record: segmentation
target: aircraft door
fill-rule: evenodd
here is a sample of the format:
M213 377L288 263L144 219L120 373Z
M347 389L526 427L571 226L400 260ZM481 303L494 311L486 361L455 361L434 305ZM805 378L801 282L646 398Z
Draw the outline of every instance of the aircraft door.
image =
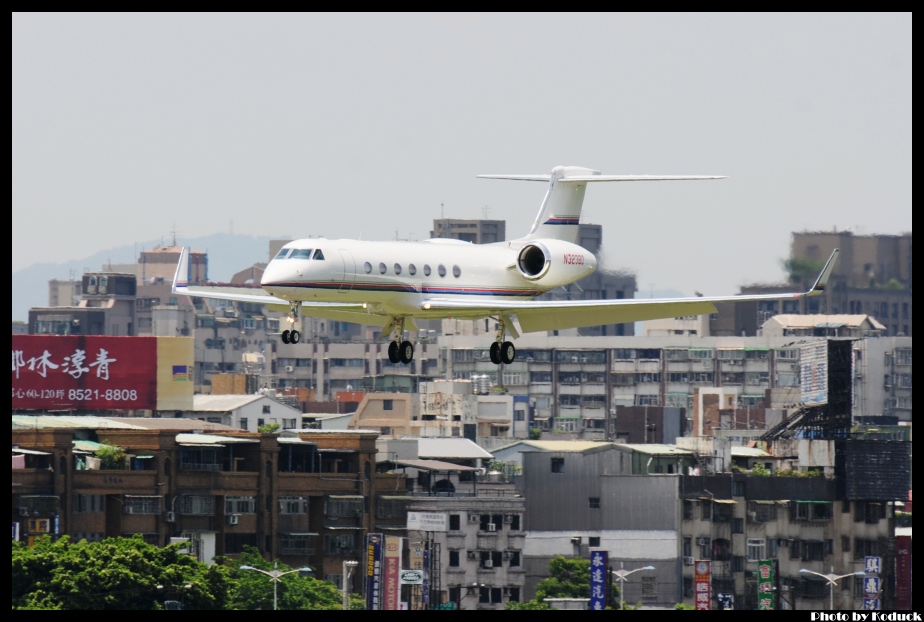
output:
M349 250L343 249L339 249L339 251L343 265L343 277L338 291L341 293L346 293L351 291L355 281L356 275L356 268L354 259L352 254Z

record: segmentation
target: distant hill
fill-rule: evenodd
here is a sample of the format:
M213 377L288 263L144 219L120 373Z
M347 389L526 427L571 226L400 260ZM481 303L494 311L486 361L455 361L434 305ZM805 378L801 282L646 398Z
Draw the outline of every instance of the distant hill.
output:
M141 250L150 250L162 244L162 240L117 247L101 251L91 256L62 263L46 263L36 264L12 273L12 320L28 321L28 310L33 307L48 306L48 281L55 278L59 279L80 278L85 272L101 270L102 265L136 263ZM177 243L208 253L208 275L211 280L228 281L233 274L258 262L268 262L269 241L279 237L260 237L238 234L219 233L202 237L188 239L178 238Z

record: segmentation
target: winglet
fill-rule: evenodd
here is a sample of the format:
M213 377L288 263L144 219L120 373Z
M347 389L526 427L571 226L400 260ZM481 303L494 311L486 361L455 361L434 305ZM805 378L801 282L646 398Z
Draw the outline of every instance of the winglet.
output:
M821 294L824 290L827 282L832 272L840 250L836 247L818 277L813 286L805 295L810 296Z
M185 293L188 284L189 272L189 251L188 247L183 247L181 251L180 258L178 262L173 282L172 293Z

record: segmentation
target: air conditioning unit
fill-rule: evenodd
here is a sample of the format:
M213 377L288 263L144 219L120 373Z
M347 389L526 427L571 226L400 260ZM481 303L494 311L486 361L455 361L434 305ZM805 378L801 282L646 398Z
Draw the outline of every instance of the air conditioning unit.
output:
M20 507L19 510L19 515L22 516L29 516L30 512L28 508L26 507Z
M479 523L480 521L480 516L477 514L469 514L468 517L468 522L471 523Z
M478 552L474 551L469 551L467 554L467 558L470 560L478 560L479 558Z
M290 365L285 367L285 371L288 373L292 373L294 371L294 367Z
M482 564L484 568L493 568L493 560L489 559L485 559Z
M492 523L488 523L486 527L487 527L486 531L491 532L496 532L496 524Z
M757 522L757 512L755 511L748 511L747 516L748 514L748 519L753 522Z
M510 524L513 522L514 516L512 515L505 515L504 519L504 523L506 524Z
M694 565L694 557L690 556L684 556L683 559L683 565L687 566L691 566Z
M790 540L785 538L782 538L777 540L777 546L781 547L785 547L789 546L790 542Z
M233 515L228 515L227 520L227 524L230 525L238 525L239 523L239 515L235 514L231 514Z
M174 511L167 511L165 514L165 521L169 523L175 522L176 518L175 513Z
M512 554L511 553L510 551L504 551L503 554L503 558L504 560L508 560L510 559Z
M704 546L709 544L709 539L704 537L701 537L696 539L696 544L699 545Z

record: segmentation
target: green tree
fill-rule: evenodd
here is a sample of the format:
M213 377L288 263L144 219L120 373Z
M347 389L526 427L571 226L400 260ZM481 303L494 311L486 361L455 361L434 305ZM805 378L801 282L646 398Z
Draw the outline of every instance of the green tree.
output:
M261 434L272 434L278 431L280 427L279 423L274 422L258 426L258 432Z
M118 447L112 446L104 443L95 453L95 457L100 458L100 469L107 470L122 470L126 469L126 463L127 455L125 451Z
M161 548L145 543L140 536L129 538L110 538L100 542L72 541L66 536L56 541L48 537L39 538L31 548L20 542L12 542L12 600L14 609L121 610L152 610L161 608L164 600L181 600L185 608L200 609L224 609L229 588L227 570L217 566L210 567L179 551L182 545L176 544Z
M590 594L590 560L578 557L569 558L559 555L552 559L549 564L549 577L541 580L536 587L536 599L519 603L508 603L506 608L513 609L547 609L548 605L544 602L544 598L588 598ZM610 606L618 602L620 588L615 584L611 584L609 591Z
M824 266L824 262L811 259L795 257L791 257L781 261L781 266L787 273L789 281L794 284L812 284L808 281L814 282Z
M229 570L231 579L231 588L229 608L233 609L254 610L258 609L273 610L273 580L265 574L251 570L242 570L240 566L251 566L268 572L274 569L274 564L265 560L255 547L245 546L242 555L236 559L224 558L221 563ZM279 578L277 589L278 610L342 610L342 594L333 583L302 576L297 571ZM284 564L278 564L275 569L281 572L287 572L294 569Z

